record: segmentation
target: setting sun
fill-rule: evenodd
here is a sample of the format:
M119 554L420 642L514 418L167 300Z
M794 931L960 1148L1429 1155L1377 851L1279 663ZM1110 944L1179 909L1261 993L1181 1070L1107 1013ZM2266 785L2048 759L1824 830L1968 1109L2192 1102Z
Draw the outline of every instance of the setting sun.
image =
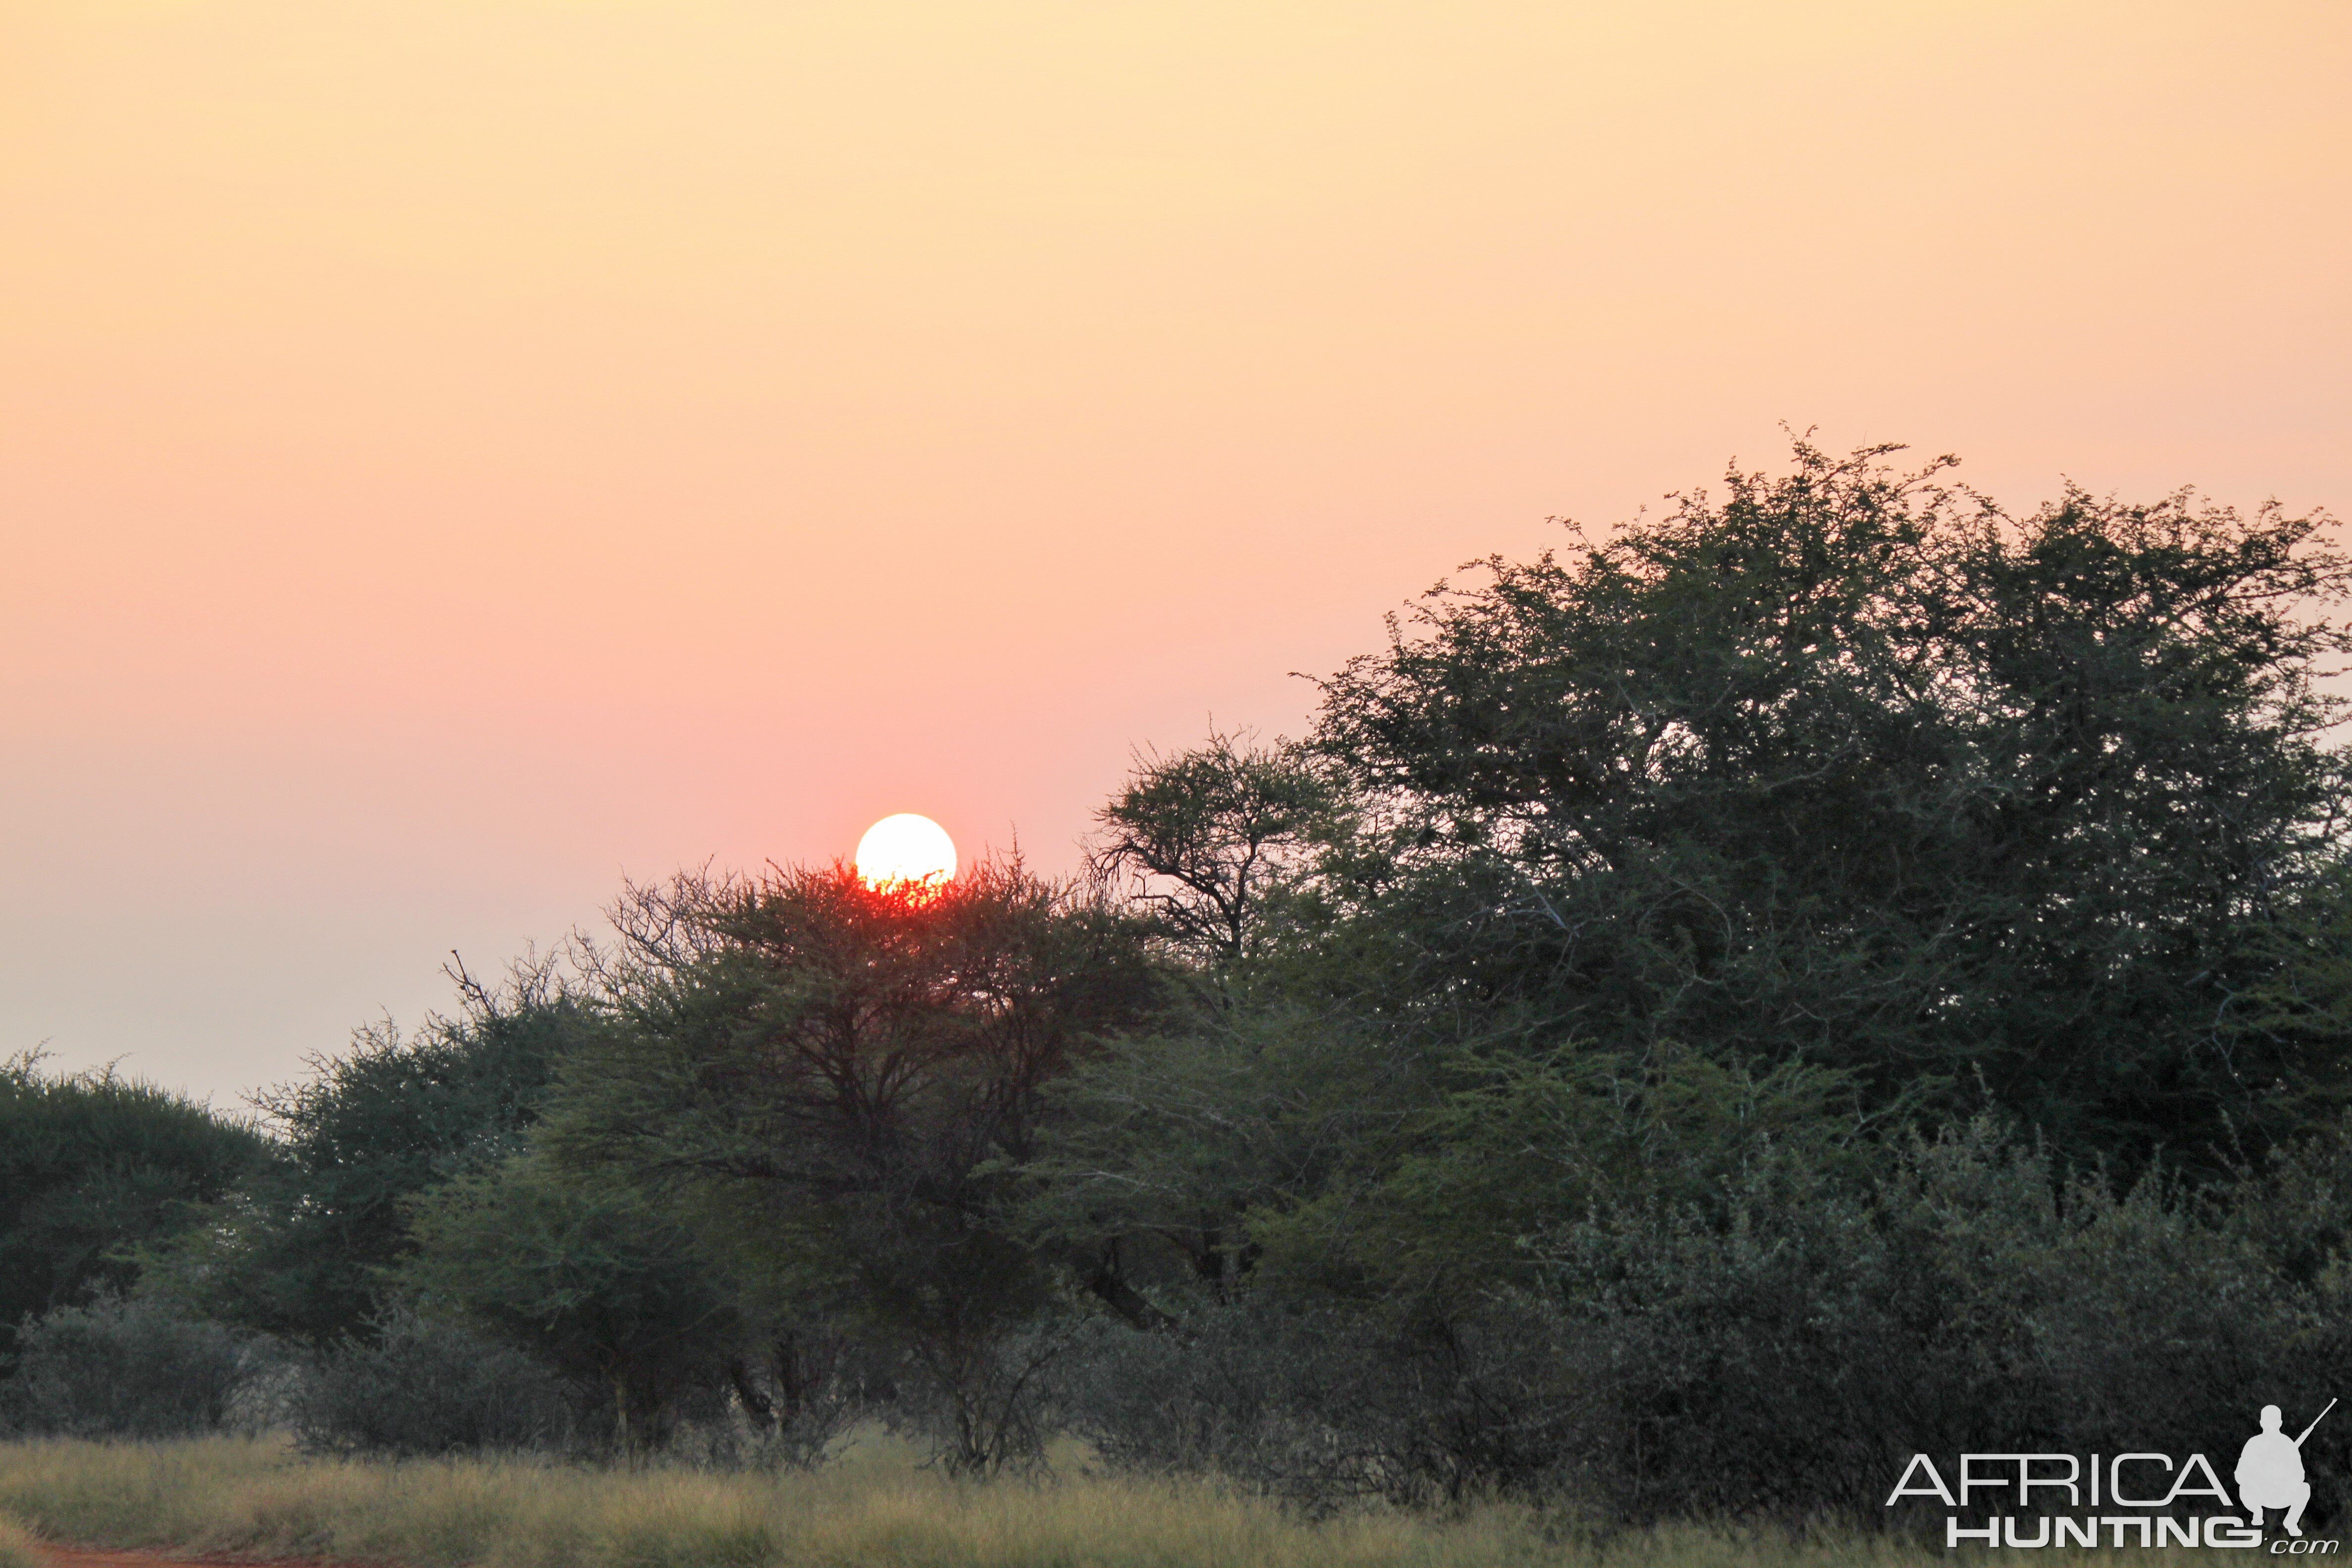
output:
M874 824L860 839L855 858L857 872L867 884L877 888L941 883L952 879L959 864L953 840L935 821L918 814L903 813L888 816Z

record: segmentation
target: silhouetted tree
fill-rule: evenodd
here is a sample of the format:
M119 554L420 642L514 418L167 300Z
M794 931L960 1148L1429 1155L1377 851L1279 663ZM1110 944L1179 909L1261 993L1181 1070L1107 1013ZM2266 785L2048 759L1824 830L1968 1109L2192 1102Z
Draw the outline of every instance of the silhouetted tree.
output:
M1171 756L1143 755L1122 790L1097 814L1098 833L1088 855L1091 871L1150 913L1155 928L1174 951L1197 966L1228 974L1261 946L1270 909L1299 870L1302 856L1315 842L1330 840L1340 799L1296 746L1258 744L1251 737L1213 733L1202 746Z
M581 996L563 986L551 963L521 964L505 987L487 987L458 968L462 1010L403 1036L387 1022L360 1030L345 1055L312 1057L313 1075L256 1098L283 1138L284 1159L216 1207L206 1223L151 1257L151 1288L173 1291L222 1320L322 1345L343 1334L366 1334L384 1302L384 1274L413 1247L404 1201L441 1183L497 1163L520 1151L556 1061L595 1022Z
M910 1398L933 1412L950 1466L987 1470L1012 1458L1005 1437L1027 1423L1032 1377L1013 1340L1054 1296L1056 1261L1023 1241L1006 1221L1021 1164L1035 1154L1044 1087L1150 1006L1156 985L1135 923L1006 863L977 865L937 892L876 891L844 867L784 871L760 881L686 880L634 893L616 916L625 942L604 970L614 1023L567 1061L540 1143L565 1169L616 1172L704 1215L705 1233L729 1246L773 1324L853 1321L902 1355ZM1131 1304L1113 1258L1076 1258L1083 1282L1114 1303Z
M1356 660L1328 684L1314 744L1349 782L1367 828L1334 858L1354 879L1342 919L1373 959L1356 972L1390 1015L1454 1030L1465 1016L1517 1012L1541 1038L1639 1055L1672 1043L1729 1061L1801 1061L1852 1070L1881 1103L1939 1082L1941 1114L1970 1105L1979 1089L2074 1150L2139 1157L2168 1144L2209 1159L2232 1139L2290 1130L2282 1084L2323 1110L2352 1090L2340 1050L2223 1028L2229 1003L2275 969L2263 932L2331 858L2348 797L2345 754L2326 739L2344 710L2318 686L2325 658L2352 645L2316 612L2344 595L2352 570L2320 537L2323 516L2238 515L2183 493L2136 505L2073 491L2023 520L1937 481L1942 464L1901 475L1874 448L1838 459L1800 443L1789 475L1731 474L1720 503L1699 493L1570 557L1487 563L1483 585L1441 591L1385 653Z
M65 1306L88 1303L100 1290L125 1290L137 1278L132 1248L158 1242L201 1222L205 1207L270 1168L274 1152L268 1141L251 1126L167 1090L105 1070L72 1075L45 1074L36 1054L0 1060L0 1365L14 1351L19 1321Z

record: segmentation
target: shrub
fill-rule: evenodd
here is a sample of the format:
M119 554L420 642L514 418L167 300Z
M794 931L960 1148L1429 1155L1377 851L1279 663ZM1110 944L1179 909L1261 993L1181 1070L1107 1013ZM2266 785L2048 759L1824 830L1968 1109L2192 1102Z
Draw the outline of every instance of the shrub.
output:
M1768 1169L1740 1179L1721 1213L1657 1205L1597 1214L1555 1239L1554 1279L1566 1339L1575 1346L1585 1401L1562 1458L1587 1497L1615 1519L1866 1517L1884 1496L1890 1464L1915 1451L1975 1447L1954 1425L2008 1435L2043 1401L2012 1379L1976 1376L2000 1328L1970 1318L1970 1300L1943 1290L1933 1259L1934 1236L1901 1232L1867 1196L1828 1192Z
M772 1468L812 1470L824 1464L836 1442L877 1407L889 1405L896 1390L875 1352L846 1334L821 1328L783 1330L772 1334L763 1355L741 1357L730 1367L731 1405L699 1424L699 1433L714 1459Z
M1978 1125L1911 1146L1882 1182L1840 1185L1768 1149L1705 1203L1626 1202L1529 1239L1549 1293L1496 1291L1452 1306L1256 1300L1191 1312L1165 1333L1094 1332L1059 1380L1066 1419L1118 1469L1219 1472L1322 1511L1362 1497L1413 1504L1494 1495L1571 1503L1590 1518L1643 1524L1669 1520L1827 1521L1904 1529L1917 1521L1882 1506L1913 1453L2234 1452L2266 1402L2307 1421L2352 1353L2352 1274L2337 1239L2352 1231L2352 1136L2280 1160L2229 1194L2194 1190L2156 1171L2122 1188ZM2352 1476L2352 1435L2321 1426L2305 1447L2318 1521L2336 1516Z
M458 1327L403 1311L384 1321L374 1342L343 1340L309 1363L291 1397L289 1414L298 1442L308 1452L407 1456L563 1447L574 1437L581 1391L526 1352Z
M216 1432L236 1423L241 1397L256 1385L274 1358L267 1344L215 1323L190 1317L168 1301L106 1296L87 1306L60 1308L23 1323L16 1374L6 1388L15 1422L33 1432L86 1437L173 1437Z
M1554 1239L1559 1300L1586 1400L1567 1459L1587 1490L1618 1517L1829 1518L1904 1524L1881 1507L1893 1478L1914 1452L2233 1452L2267 1401L2291 1405L2329 1382L2326 1305L2232 1226L2222 1201L2153 1172L2120 1189L2096 1172L2064 1172L2045 1150L2006 1142L1980 1124L1911 1148L1894 1177L1869 1193L1840 1193L1761 1161L1716 1214L1661 1207L1597 1215ZM2326 1432L2305 1449L2322 1520L2339 1507L2343 1454Z
M1001 1474L1036 1474L1045 1468L1045 1447L1052 1434L1049 1390L1056 1363L1067 1353L1077 1321L1049 1321L1010 1331L992 1323L972 1333L942 1332L917 1338L904 1359L907 1372L883 1417L892 1430L927 1443L932 1463L950 1476L984 1479Z
M1320 1514L1362 1500L1416 1504L1507 1491L1541 1494L1553 1489L1564 1420L1571 1410L1556 1317L1540 1305L1498 1299L1471 1316L1452 1321L1332 1304L1307 1308L1249 1301L1193 1310L1169 1331L1140 1335L1098 1321L1063 1370L1055 1386L1063 1419L1115 1469L1150 1473L1213 1472Z

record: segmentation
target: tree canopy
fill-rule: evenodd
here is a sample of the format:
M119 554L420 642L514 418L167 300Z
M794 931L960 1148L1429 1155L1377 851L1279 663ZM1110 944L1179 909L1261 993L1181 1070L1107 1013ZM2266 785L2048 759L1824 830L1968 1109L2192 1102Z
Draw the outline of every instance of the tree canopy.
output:
M106 1070L79 1074L45 1074L36 1054L0 1060L0 1358L13 1353L21 1321L55 1309L86 1304L97 1291L126 1289L137 1274L131 1248L164 1239L200 1222L203 1209L270 1167L272 1147L254 1128L170 1091Z
M557 1059L590 1022L583 999L568 992L547 963L520 964L508 984L492 989L458 968L461 1010L404 1034L387 1021L359 1029L345 1054L314 1057L312 1078L257 1095L256 1105L277 1137L275 1163L152 1258L151 1280L231 1322L316 1343L368 1329L385 1304L387 1275L413 1248L406 1201L438 1185L519 1153Z
M1877 448L1838 458L1800 444L1788 474L1731 474L1719 500L1701 492L1570 555L1486 563L1475 585L1437 591L1381 653L1356 659L1326 685L1312 746L1351 793L1364 827L1326 858L1335 922L1392 960L1368 975L1388 1016L1515 1018L1544 1039L1642 1056L1672 1046L1732 1063L1806 1062L1852 1072L1879 1104L1910 1093L1948 1117L1988 1100L2076 1151L2139 1158L2162 1146L2201 1160L2247 1136L2276 1138L2345 1097L2342 1040L2252 1027L2242 1004L2273 971L2266 933L2336 863L2347 789L2344 755L2327 739L2344 710L2321 684L2326 658L2352 646L2322 615L2352 581L2317 517L2242 516L2183 493L2133 505L2074 490L2022 520L1942 482L1944 463L1899 473Z
M76 1360L193 1340L165 1305L305 1342L316 1442L421 1452L556 1430L631 1453L723 1426L782 1462L812 1463L860 1411L919 1435L959 1474L1027 1467L1058 1425L1118 1465L1210 1468L1323 1509L1354 1499L1566 1498L1618 1521L1689 1513L1880 1519L1875 1468L1924 1447L2076 1453L2203 1442L2252 1390L2342 1358L2352 1269L2352 761L2328 681L2352 637L2330 618L2352 584L2324 516L2063 492L2021 516L1883 447L1835 457L1799 441L1790 461L1530 560L1473 563L1326 680L1307 733L1139 753L1067 883L985 858L944 887L872 887L838 863L628 888L606 940L533 967L408 1036L378 1029L260 1101L270 1138L112 1080L0 1080L13 1173L0 1256L24 1309L133 1281L151 1301L42 1320L45 1388L71 1385ZM2323 1489L2352 1486L2352 1426L2305 1450Z

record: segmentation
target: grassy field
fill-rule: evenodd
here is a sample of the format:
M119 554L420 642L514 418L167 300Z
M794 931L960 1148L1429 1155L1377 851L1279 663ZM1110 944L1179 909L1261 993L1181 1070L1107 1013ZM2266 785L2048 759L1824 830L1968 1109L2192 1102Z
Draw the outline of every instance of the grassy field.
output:
M1545 1530L1526 1513L1496 1508L1448 1521L1378 1513L1313 1524L1205 1486L1075 1478L1037 1485L958 1486L919 1470L903 1447L871 1437L816 1476L719 1474L685 1469L610 1470L515 1461L373 1463L299 1458L279 1441L220 1439L163 1445L100 1445L55 1441L0 1444L0 1568L31 1563L9 1514L49 1542L254 1557L317 1557L423 1568L1460 1568L1550 1563L1595 1568L1783 1564L1790 1568L1905 1568L1947 1556L1882 1541L1796 1542L1779 1536L1681 1529L1595 1540Z

